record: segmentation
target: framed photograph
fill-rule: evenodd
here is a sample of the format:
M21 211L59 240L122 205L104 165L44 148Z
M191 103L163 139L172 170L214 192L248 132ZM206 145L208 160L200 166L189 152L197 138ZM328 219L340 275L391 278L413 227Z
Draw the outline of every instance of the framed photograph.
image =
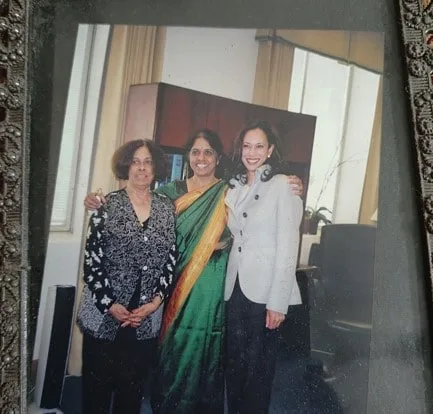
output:
M337 1L325 4L276 1L244 4L206 2L177 4L146 2L43 2L38 5L11 0L1 4L0 126L2 247L1 272L1 411L82 413L84 354L89 361L88 344L83 354L83 322L77 324L89 281L85 272L92 212L83 205L87 194L125 191L126 181L111 171L111 157L120 146L148 138L165 151L166 174L151 185L157 194L168 194L175 204L179 197L163 191L184 182L187 196L189 183L207 163L192 163L191 158L197 135L215 150L206 134L216 134L222 147L216 152L220 170L227 172L236 160L236 140L246 143L243 129L263 132L271 149L270 130L277 137L278 159L288 190L293 175L302 181L302 210L293 275L301 299L291 302L275 335L274 365L260 387L243 404L255 404L256 395L269 388L265 406L269 413L335 413L428 412L432 409L431 334L432 222L433 50L431 44L433 9L430 1L411 0L381 4ZM234 383L230 378L230 356L241 359L244 351L214 345L232 334L231 321L215 310L231 301L223 283L214 288L204 269L185 294L183 272L175 279L183 301L174 303L178 291L164 303L159 347L165 358L155 356L157 381L142 373L140 412L232 412ZM191 343L199 318L213 313L225 323L208 320L206 328L212 330L212 359L209 338ZM238 274L240 291L250 303L261 304L269 315L271 299L248 299L246 283L258 284L260 278L252 273ZM267 196L256 224L272 223L274 213L265 214L276 194ZM226 253L243 248L227 215L231 240ZM183 338L166 333L187 326L190 333ZM219 378L211 368L225 362L229 367ZM226 188L225 204L230 212L230 187ZM265 262L269 244L257 256ZM188 311L195 317L190 322L181 322ZM195 233L201 224L196 219L190 226ZM158 391L168 403L157 401ZM175 361L187 359L186 368ZM217 402L202 397L212 394ZM199 283L207 288L203 297ZM159 338L159 327L151 335Z

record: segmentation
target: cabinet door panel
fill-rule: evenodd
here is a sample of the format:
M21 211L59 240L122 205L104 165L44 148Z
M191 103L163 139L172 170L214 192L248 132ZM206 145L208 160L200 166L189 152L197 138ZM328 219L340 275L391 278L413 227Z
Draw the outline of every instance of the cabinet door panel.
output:
M125 142L136 139L143 139L145 138L154 139L155 131L155 122L157 110L157 102L159 91L159 84L142 84L140 85L132 85L129 89L128 97L126 105L126 110L124 124L124 132L123 141Z
M158 101L159 110L157 116L156 142L160 145L170 147L183 147L191 133L192 108L193 109L191 93L187 89L173 87L166 85L162 85Z
M210 95L199 92L191 91L191 128L190 135L197 131L205 128L209 128L207 123L209 108L209 102L211 99Z
M209 125L213 125L215 129L219 134L223 143L225 153L229 155L232 150L234 142L245 122L245 112L247 104L222 98L218 98L213 100L209 117L211 121Z

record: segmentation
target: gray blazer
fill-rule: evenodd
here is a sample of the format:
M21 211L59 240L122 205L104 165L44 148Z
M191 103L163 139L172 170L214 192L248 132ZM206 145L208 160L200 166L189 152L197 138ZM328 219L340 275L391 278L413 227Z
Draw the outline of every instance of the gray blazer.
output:
M263 171L268 166L262 166L256 173L255 179L250 188L233 179L234 188L228 190L225 201L228 208L228 225L234 239L228 263L225 290L225 301L230 299L238 275L241 289L245 296L250 300L257 303L266 304L267 309L286 314L289 306L301 303L300 291L296 281L296 269L299 244L299 229L303 214L303 204L301 199L293 194L284 175L276 175L266 182L261 181L260 177Z

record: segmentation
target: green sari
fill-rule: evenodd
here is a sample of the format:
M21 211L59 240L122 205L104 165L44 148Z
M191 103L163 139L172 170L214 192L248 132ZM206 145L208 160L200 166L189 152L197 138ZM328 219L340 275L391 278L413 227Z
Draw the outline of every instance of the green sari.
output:
M224 202L226 185L221 181L206 188L188 192L185 181L176 181L157 190L175 201L177 216L176 224L177 244L179 255L176 271L178 280L165 309L160 339L160 345L152 395L152 406L154 414L203 413L224 413L224 388L223 365L224 333L224 288L226 268L231 243L221 250L215 250L216 243L230 239L230 233L226 225L226 210Z

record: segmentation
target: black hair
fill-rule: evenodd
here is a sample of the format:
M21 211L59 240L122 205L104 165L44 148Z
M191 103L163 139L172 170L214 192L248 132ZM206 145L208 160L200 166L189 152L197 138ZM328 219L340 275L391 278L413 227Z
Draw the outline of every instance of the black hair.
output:
M224 178L226 174L227 164L228 160L224 153L223 144L217 132L206 128L202 128L204 129L197 130L188 140L184 147L185 151L187 152L188 166L188 177L192 176L193 173L189 164L189 153L195 143L196 139L202 138L206 140L209 144L211 148L215 151L218 161L215 172L215 177L220 178Z
M281 154L281 142L278 134L270 123L264 120L256 120L246 125L240 132L234 144L231 159L232 164L230 173L228 175L228 179L234 179L241 182L243 184L247 184L247 170L242 161L242 153L243 141L247 133L252 130L259 129L263 131L267 138L269 146L273 145L274 148L266 163L270 168L265 169L260 177L263 182L268 181L275 175L281 173L283 166L283 162Z
M147 147L152 158L153 168L153 172L155 176L155 180L159 180L164 179L167 175L167 160L164 151L150 139L140 139L129 141L117 149L113 155L111 163L112 170L116 178L120 180L127 180L129 177L129 170L132 163L135 152L142 147Z

